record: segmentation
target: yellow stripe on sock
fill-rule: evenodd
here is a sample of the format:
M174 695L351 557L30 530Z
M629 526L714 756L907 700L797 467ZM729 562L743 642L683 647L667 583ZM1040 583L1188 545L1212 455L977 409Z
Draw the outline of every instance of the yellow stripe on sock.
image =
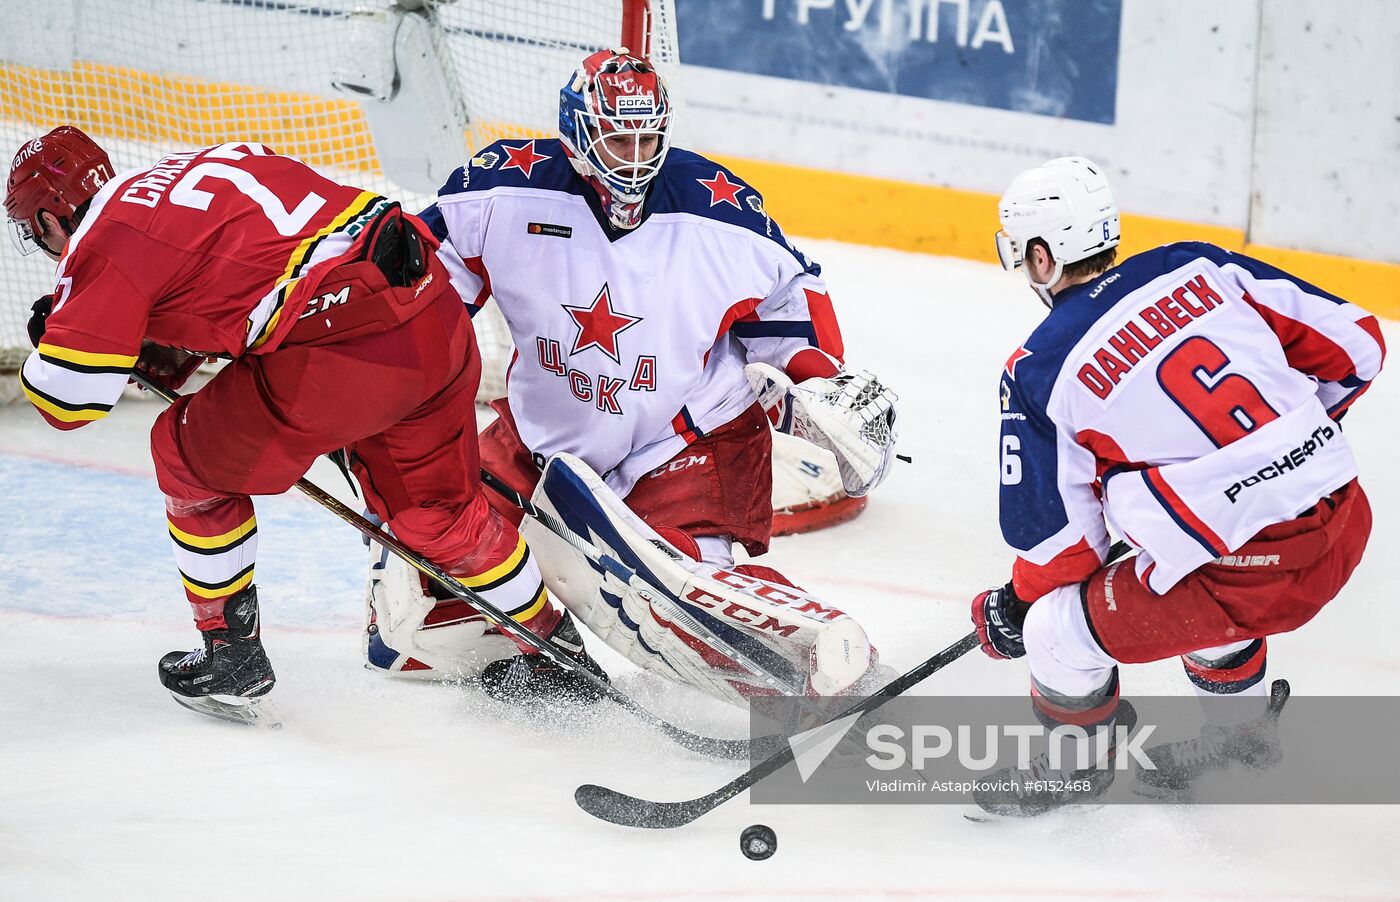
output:
M242 524L221 535L209 537L193 535L177 528L173 523L168 522L169 529L171 536L183 544L205 549L214 549L231 544L245 536L256 526L256 520L254 515Z
M523 610L509 613L512 619L521 623L526 623L537 615L548 603L548 594L542 583L539 592L533 602Z
M194 584L182 574L182 581L187 592L205 599L215 599L235 594L245 588L253 582L253 573L251 570L225 587L210 589Z
M507 558L500 564L482 573L466 576L461 575L455 576L463 585L474 588L492 583L507 575L519 566L528 551L523 538L519 538L515 548Z

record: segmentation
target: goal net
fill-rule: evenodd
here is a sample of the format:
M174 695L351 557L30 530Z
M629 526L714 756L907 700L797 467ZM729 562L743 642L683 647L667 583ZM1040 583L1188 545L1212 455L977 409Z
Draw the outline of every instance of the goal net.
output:
M634 35L646 32L653 60L664 73L679 61L671 0L254 0L48 0L38 5L0 0L0 152L5 166L23 142L61 124L77 125L105 146L117 172L152 162L165 152L235 140L259 142L304 160L334 178L395 197L411 212L428 205L437 185L476 148L506 136L553 134L557 128L559 87L586 54L624 42L624 23ZM25 329L30 303L53 289L54 264L42 254L24 255L0 246L0 372L16 370L29 350ZM492 305L477 325L485 359L483 396L500 396L511 345Z
M149 165L165 153L228 141L254 141L300 158L339 181L379 191L415 212L430 203L437 187L472 151L500 138L556 134L559 87L587 54L619 44L645 52L673 80L679 60L673 0L43 0L0 0L0 164L6 165L23 142L62 124L77 125L106 148L117 171ZM798 441L777 435L774 505L779 534L829 525L858 514L865 500L844 498L830 454ZM25 324L33 301L53 289L54 265L47 257L0 246L0 381L8 388L29 350ZM505 324L492 304L474 320L484 362L480 401L505 395L504 374L513 350Z

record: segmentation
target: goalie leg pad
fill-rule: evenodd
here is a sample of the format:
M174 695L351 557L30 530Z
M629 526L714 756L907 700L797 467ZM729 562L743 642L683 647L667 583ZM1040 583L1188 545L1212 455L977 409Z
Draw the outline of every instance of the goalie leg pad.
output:
M532 501L554 515L613 559L665 594L665 599L651 599L628 587L616 574L599 567L536 524L527 524L527 538L536 549L550 590L609 645L643 667L665 673L730 701L775 691L765 678L752 676L706 638L712 636L775 677L780 685L827 696L845 690L867 670L873 653L864 631L852 618L800 590L692 560L675 549L632 512L589 468L575 457L560 454L550 460Z
M366 627L362 645L368 668L397 677L434 680L447 679L475 679L487 663L519 653L515 641L500 632L481 614L457 598L439 599L430 592L420 572L376 544L370 550L370 574L366 594Z

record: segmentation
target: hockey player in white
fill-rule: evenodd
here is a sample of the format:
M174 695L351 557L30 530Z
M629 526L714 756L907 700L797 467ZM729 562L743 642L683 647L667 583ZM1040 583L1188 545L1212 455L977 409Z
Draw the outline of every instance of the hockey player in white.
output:
M772 531L772 424L835 453L846 493L862 497L884 478L894 452L894 395L869 373L843 370L841 334L818 266L791 245L767 213L760 194L724 167L671 144L671 107L664 81L648 62L617 49L589 56L561 90L560 138L503 140L481 150L449 179L423 216L441 238L454 283L473 313L494 296L517 347L508 375L508 397L495 403L500 418L481 435L482 465L528 497L549 458L561 454L597 475L627 506L615 509L642 546L666 542L689 562L700 562L751 592L792 583L772 568L734 563L734 543L756 556L766 551ZM456 639L438 644L440 665L423 659L438 620L413 579L378 573L384 600L376 609L381 636L369 649L371 665L393 672L454 664ZM636 611L625 602L613 610L596 603L596 587L546 577L552 590L628 657L646 659L653 651ZM405 609L391 598L417 594L413 617L397 617L396 640L384 635L385 614ZM498 498L500 511L518 522L521 511Z
M1178 243L1141 253L1114 266L1120 219L1112 190L1099 168L1083 158L1061 158L1018 175L1001 198L998 246L1004 268L1021 268L1051 313L1008 360L1001 378L1001 521L1004 537L1017 555L1009 584L977 595L971 610L985 653L995 658L1028 657L1035 712L1046 725L1111 726L1119 712L1118 665L1179 657L1204 703L1209 724L1198 739L1147 749L1153 768L1139 767L1135 789L1153 795L1186 799L1200 773L1236 762L1268 767L1278 756L1277 719L1289 692L1286 682L1265 683L1266 636L1297 629L1339 593L1360 560L1372 525L1370 511L1340 419L1381 369L1385 349L1376 320L1362 309L1262 262L1203 243ZM974 793L983 808L1004 814L1033 815L1106 791L1113 769L1085 773L1089 790ZM1133 546L1135 556L1106 564L1111 529ZM1045 778L1046 758L1033 760L1030 777Z

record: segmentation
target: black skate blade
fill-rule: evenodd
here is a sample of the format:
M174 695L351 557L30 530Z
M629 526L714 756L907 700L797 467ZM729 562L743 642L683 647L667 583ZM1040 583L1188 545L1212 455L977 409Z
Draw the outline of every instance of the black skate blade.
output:
M186 697L172 692L171 696L180 705L194 712L227 722L273 730L282 728L282 720L276 708L265 698L245 698L225 695L217 696Z

